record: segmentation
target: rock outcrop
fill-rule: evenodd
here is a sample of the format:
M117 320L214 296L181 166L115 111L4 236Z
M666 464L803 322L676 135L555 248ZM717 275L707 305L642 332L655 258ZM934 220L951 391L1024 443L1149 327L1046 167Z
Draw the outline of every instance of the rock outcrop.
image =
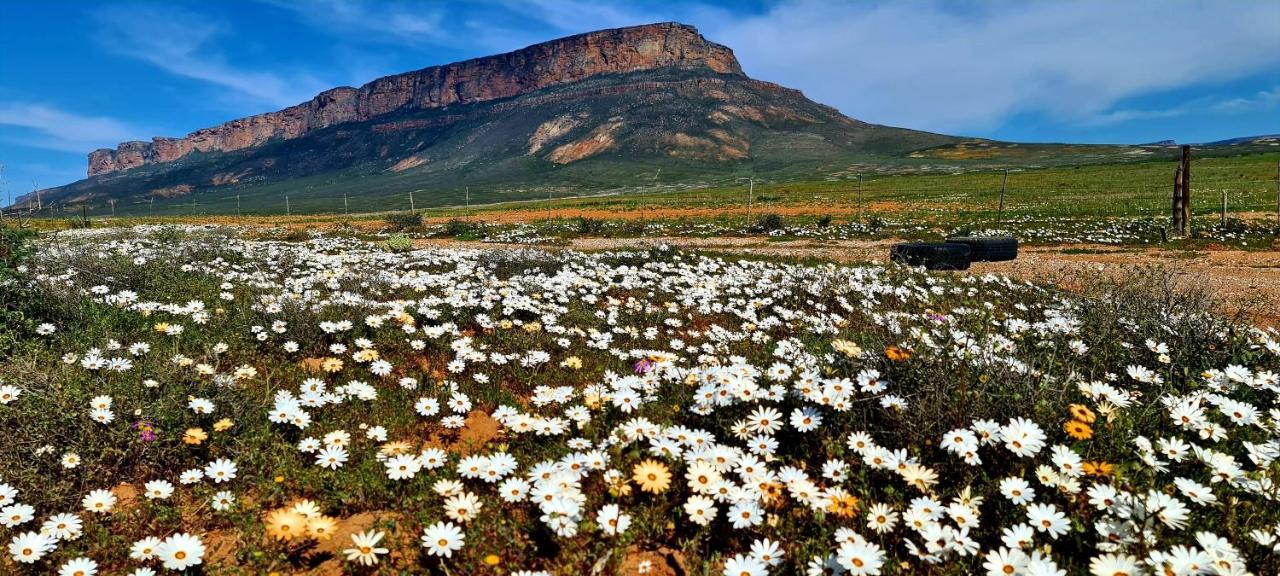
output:
M426 109L514 97L534 90L576 82L595 75L681 67L702 69L721 74L742 76L740 65L729 48L707 41L692 27L671 22L592 32L534 45L509 53L466 61L380 78L358 88L342 87L323 92L310 101L275 112L252 116L196 131L183 138L156 137L150 142L135 141L122 143L115 149L98 149L88 157L88 176L99 176L145 165L175 161L195 152L225 152L254 147L276 139L293 139L336 124L369 120L382 115L406 109Z

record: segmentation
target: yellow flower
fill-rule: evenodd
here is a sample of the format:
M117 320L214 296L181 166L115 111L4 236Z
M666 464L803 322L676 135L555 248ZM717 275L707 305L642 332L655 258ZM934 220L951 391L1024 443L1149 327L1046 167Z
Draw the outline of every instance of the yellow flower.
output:
M1093 432L1090 426L1086 423L1075 420L1070 420L1064 424L1064 429L1068 435L1077 440L1086 440L1092 437Z
M198 428L190 428L185 431L182 439L184 443L191 445L198 445L208 438L207 434L203 429L196 427Z
M1071 404L1069 407L1069 412L1073 418L1087 424L1092 424L1096 419L1094 412L1087 407L1081 404Z
M321 362L321 367L325 372L334 373L342 370L343 366L342 360L335 358L326 358Z
M634 466L632 479L643 491L655 494L663 493L670 487L671 474L666 465L658 461L650 459L639 463Z
M170 328L170 324L166 322L160 322L153 325L153 330L158 333L163 333L167 332Z
M576 370L582 368L582 361L579 357L575 356L570 356L563 361L562 365L568 368Z
M537 322L529 322L524 325L523 328L527 333L534 333L539 332L542 328L541 324Z
M235 422L228 418L224 418L220 420L213 424L213 429L217 432L222 432L227 430L233 427Z
M282 541L305 537L307 530L308 522L306 517L291 509L277 509L269 514L266 519L266 532L271 537Z
M496 566L500 562L500 558L494 554L490 554L484 557L484 563L490 566Z

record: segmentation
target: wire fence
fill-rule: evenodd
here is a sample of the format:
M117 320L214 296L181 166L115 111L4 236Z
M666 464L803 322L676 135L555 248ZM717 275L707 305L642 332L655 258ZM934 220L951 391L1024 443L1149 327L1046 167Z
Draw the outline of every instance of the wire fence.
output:
M1171 214L1174 174L1163 166L1137 167L1120 165L1113 169L1087 168L1093 172L1075 178L1070 169L1036 170L998 170L930 176L910 175L867 175L826 182L818 189L785 183L752 183L742 186L742 203L749 210L767 211L778 206L806 206L841 213L855 212L871 216L879 212L950 213L964 212L1013 218L1107 217L1164 218ZM372 197L326 194L204 194L187 199L149 199L127 203L111 200L90 204L58 202L44 204L39 197L0 210L0 218L149 217L204 217L326 215L351 215L424 209L472 207L470 188L462 194L450 191L447 206L441 206L441 197L422 190ZM1255 220L1272 219L1280 227L1280 162L1220 165L1210 161L1195 164L1191 181L1193 213L1200 217L1210 216ZM559 201L584 209L627 202L653 208L694 207L740 211L740 202L724 190L675 189L667 193L647 192L641 187L630 201L627 196L532 192L511 198L536 215L539 205L546 205L548 218ZM475 204L476 208L494 209L490 204Z

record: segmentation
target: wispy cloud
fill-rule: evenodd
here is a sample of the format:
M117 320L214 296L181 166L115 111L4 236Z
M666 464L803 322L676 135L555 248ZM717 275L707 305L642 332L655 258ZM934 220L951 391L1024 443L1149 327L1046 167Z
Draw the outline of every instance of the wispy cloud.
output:
M880 122L947 131L989 129L1019 113L1039 113L1069 121L1104 113L1117 103L1142 94L1230 80L1280 67L1280 3L1248 2L1127 3L1082 0L1078 1L962 5L932 1L873 5L796 1L779 4L764 15L710 26L705 32L735 48L749 73L789 85L805 87L808 93L851 114Z
M1084 120L1088 125L1111 125L1127 122L1173 118L1196 114L1208 114L1222 116L1251 113L1280 108L1280 86L1269 90L1259 91L1251 95L1242 97L1203 97L1163 108L1147 109L1122 108L1101 113Z
M868 121L942 131L979 131L992 129L1018 114L1038 113L1067 122L1112 122L1183 114L1183 110L1137 112L1111 109L1119 103L1145 94L1228 81L1280 68L1280 3L1244 1L1230 3L1196 0L1176 3L1079 0L1028 3L915 1L887 3L783 0L756 14L735 13L709 4L688 3L639 6L577 0L510 0L505 6L557 30L576 31L671 19L697 24L705 35L734 49L748 74L804 90L810 97Z
M1227 99L1219 102L1214 105L1215 110L1227 112L1247 112L1280 108L1280 85L1269 90L1260 91L1251 96Z
M11 142L29 146L68 152L85 153L99 147L111 146L140 134L139 130L122 121L109 117L80 115L37 103L11 102L0 104L0 124L28 130L30 134L20 138L16 135L6 136Z
M404 45L438 44L455 40L450 32L450 23L446 22L447 12L443 4L424 5L390 1L350 0L314 0L307 2L298 2L286 0L259 0L263 3L291 12L310 25L347 38L376 43L393 43Z
M95 13L100 27L97 40L105 48L115 53L145 62L172 74L206 82L228 89L257 102L282 107L303 102L329 85L308 74L284 74L233 65L215 45L228 31L224 25L203 15L164 5L134 5L125 10L115 6Z

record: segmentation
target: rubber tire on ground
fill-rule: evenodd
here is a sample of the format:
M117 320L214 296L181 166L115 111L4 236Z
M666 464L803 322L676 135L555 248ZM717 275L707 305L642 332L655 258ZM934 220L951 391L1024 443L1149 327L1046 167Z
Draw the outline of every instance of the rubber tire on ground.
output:
M1008 261L1016 259L1018 252L1018 243L1016 238L1007 236L1003 237L959 237L947 238L946 242L967 245L970 249L970 261L975 262L989 262Z
M930 270L968 270L971 261L969 256L970 250L967 245L958 243L900 243L891 247L890 254L890 261L911 266L923 266Z

